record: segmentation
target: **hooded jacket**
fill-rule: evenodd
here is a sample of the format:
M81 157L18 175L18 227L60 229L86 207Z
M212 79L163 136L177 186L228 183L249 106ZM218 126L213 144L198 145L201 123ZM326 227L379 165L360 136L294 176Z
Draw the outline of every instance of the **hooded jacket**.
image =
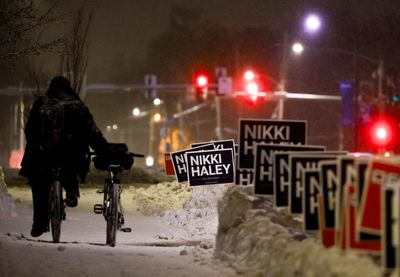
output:
M61 75L53 79L50 84L46 94L49 99L54 98L70 104L64 104L64 129L65 139L59 153L52 153L58 156L61 167L67 167L71 172L75 172L83 181L89 171L90 159L90 150L89 145L97 154L106 151L107 147L107 142L95 123L93 117L86 106L71 87L69 81ZM27 177L47 172L54 166L41 152L39 145L41 132L41 124L40 109L45 100L41 97L34 102L25 127L26 144L25 153L21 165L20 175Z

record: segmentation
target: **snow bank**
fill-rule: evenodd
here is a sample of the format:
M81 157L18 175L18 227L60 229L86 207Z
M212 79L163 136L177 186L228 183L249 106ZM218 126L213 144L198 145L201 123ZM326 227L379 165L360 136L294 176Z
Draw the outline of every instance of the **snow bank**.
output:
M210 248L214 247L216 234L218 227L218 217L217 208L218 202L223 196L229 186L223 185L209 185L211 186L192 187L190 197L184 205L179 209L166 211L160 214L161 219L173 229L183 230L185 232L181 235L181 239L200 240L204 243L201 247L206 248Z
M218 206L219 220L218 232L216 239L216 256L227 261L239 273L246 274L246 276L376 276L382 276L380 269L369 257L362 257L354 253L343 254L337 249L324 249L317 239L309 236L300 230L300 223L291 216L284 210L277 210L272 207L271 202L260 197L253 196L253 187L235 187L227 192ZM263 203L263 209L256 209L252 207L258 203Z
M165 182L153 185L132 185L122 191L122 197L129 197L123 199L124 210L140 213L147 216L153 215L157 215L167 210L175 210L180 208L187 202L193 190L186 184L180 184L176 182Z
M5 177L1 166L0 169L0 216L11 216L16 214L15 211L14 203L10 194L8 193L7 186L5 182Z

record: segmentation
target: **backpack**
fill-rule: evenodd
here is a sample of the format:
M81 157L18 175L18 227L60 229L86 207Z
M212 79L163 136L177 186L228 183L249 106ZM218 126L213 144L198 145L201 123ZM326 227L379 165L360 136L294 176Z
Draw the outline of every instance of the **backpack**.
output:
M43 100L44 102L40 108L40 119L41 123L40 130L40 135L39 144L41 149L47 153L58 153L66 139L65 128L65 116L64 110L66 105L72 105L82 103L78 100L60 100L53 98L44 97Z
M55 98L51 98L43 97L44 102L40 109L40 119L41 123L40 130L40 135L39 144L41 149L47 153L51 153L60 149L63 140L64 134L64 103Z

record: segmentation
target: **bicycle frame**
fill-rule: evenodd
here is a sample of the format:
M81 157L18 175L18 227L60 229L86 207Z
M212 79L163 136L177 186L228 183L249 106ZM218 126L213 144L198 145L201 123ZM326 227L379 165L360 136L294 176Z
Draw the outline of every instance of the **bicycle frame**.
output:
M103 204L94 204L94 212L97 214L103 214L105 220L107 224L106 239L106 244L111 246L115 246L116 240L116 231L119 230L125 232L131 232L131 228L128 227L122 228L125 222L124 218L123 209L121 203L120 195L122 191L120 184L120 176L125 167L118 164L109 164L107 168L108 175L105 181L103 189L96 192L103 193ZM129 153L134 157L145 157L141 154ZM105 168L100 168L103 170Z
M122 190L120 186L120 180L119 176L122 171L121 166L117 165L110 165L108 171L108 176L105 180L103 190L99 190L98 192L103 194L103 205L96 204L94 208L94 213L102 213L107 224L107 233L106 244L113 246L115 246L116 240L116 231L121 230L125 232L129 232L132 230L129 228L122 228L124 221L123 209L121 203L120 195Z

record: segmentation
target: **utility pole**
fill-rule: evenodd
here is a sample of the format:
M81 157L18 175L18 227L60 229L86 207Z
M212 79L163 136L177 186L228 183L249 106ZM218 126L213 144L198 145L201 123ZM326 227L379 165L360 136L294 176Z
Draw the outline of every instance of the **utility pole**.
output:
M379 109L379 113L382 114L384 113L384 107L385 109L384 102L383 86L384 70L384 63L382 59L381 58L378 62L378 68L377 72L378 80L378 93Z
M286 82L288 66L288 52L286 48L287 46L288 35L286 31L285 31L283 39L282 54L281 62L280 67L280 76L279 91L285 91L286 89Z
M286 91L286 82L288 67L288 52L287 45L288 35L286 30L284 33L282 51L282 56L280 68L280 76L279 91L284 92ZM285 99L281 98L278 101L278 113L277 118L279 119L283 119L284 109L284 100Z

